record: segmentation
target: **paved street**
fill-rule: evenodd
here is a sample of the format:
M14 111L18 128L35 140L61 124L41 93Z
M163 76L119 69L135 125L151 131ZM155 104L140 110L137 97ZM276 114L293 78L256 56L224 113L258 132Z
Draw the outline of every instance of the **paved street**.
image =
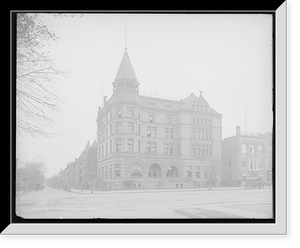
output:
M17 215L24 218L224 218L237 217L270 218L272 215L272 192L271 188L247 190L240 188L219 189L214 188L210 191L206 189L176 190L160 190L112 192L96 192L92 194L88 191L81 193L81 191L73 192L68 192L45 187L44 191L30 192L22 196L17 202L16 211ZM197 216L197 212L202 212L198 215Z

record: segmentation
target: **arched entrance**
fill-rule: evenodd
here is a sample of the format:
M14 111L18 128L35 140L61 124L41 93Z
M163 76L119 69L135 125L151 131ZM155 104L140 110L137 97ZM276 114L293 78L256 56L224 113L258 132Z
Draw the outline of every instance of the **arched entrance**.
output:
M156 177L161 177L161 168L159 164L152 164L149 169L149 174L148 172L149 177L158 178Z
M167 177L178 177L179 175L177 168L175 165L173 165L169 167L167 173Z

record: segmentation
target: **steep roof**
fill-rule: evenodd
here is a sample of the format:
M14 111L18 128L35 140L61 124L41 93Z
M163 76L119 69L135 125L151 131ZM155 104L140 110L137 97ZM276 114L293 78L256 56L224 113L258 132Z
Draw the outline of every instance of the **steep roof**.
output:
M116 81L127 79L137 81L137 78L135 73L131 62L128 53L126 49L125 51L122 60L116 75L115 80Z
M90 147L90 142L88 141L84 150L85 152L89 150L91 146Z
M183 104L182 109L190 109L192 105L196 103L197 104L204 105L208 106L208 102L205 99L201 93L198 98L194 93L191 93L189 96L184 99L183 98L184 106Z

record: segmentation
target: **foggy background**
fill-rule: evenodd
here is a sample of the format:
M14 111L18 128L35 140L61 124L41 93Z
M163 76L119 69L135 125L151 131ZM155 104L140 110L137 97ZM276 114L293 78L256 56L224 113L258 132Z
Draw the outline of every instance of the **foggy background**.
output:
M181 99L186 97L192 92L199 96L199 90L203 90L203 95L213 109L222 114L222 139L235 134L235 126L240 125L242 130L246 129L246 118L248 132L263 132L272 131L272 15L259 14L219 14L185 14L175 15L171 14L141 15L87 14L64 18L55 17L51 14L44 14L39 17L49 25L59 39L45 47L55 61L57 67L68 72L68 76L56 82L56 92L61 98L63 102L59 116L53 116L56 124L48 130L59 135L49 138L34 138L17 135L17 156L21 162L39 157L45 160L47 168L46 176L50 176L65 168L67 163L80 155L88 140L92 143L96 138L96 126L97 108L102 105L102 95L106 95L109 99L112 94L112 84L123 56L125 44L125 15L127 19L127 44L128 52L140 85L140 93L163 95L167 97Z

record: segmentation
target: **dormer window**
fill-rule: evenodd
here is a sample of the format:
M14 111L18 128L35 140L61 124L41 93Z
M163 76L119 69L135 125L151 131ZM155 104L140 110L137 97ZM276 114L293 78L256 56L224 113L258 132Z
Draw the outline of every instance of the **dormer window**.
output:
M152 122L154 122L154 118L153 115L150 115L149 117L149 121Z
M130 110L128 112L128 117L132 118L133 116L133 112L134 111Z
M117 112L117 117L121 117L122 115L122 111L119 109Z

